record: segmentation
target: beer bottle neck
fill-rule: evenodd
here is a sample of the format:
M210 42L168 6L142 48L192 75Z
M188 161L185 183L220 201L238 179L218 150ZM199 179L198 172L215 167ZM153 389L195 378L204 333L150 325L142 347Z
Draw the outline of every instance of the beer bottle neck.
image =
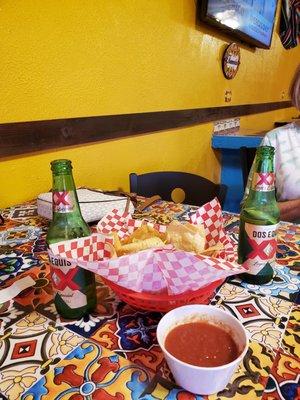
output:
M63 172L57 173L53 172L52 198L53 206L53 219L59 218L63 214L68 214L72 213L73 217L75 215L82 218L77 196L76 189L74 181L71 170L68 172Z
M249 200L256 200L260 199L266 201L275 201L275 186L274 184L275 178L273 162L273 156L268 156L257 155L255 162L255 166L251 186L249 193Z
M272 190L267 191L255 190L251 188L249 191L249 194L247 199L249 203L251 201L270 202L276 202L275 193L274 187Z

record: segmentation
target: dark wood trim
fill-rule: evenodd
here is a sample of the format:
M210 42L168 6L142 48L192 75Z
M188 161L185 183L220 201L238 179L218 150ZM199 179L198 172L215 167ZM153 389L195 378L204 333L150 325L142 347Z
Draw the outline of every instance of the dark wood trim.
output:
M170 129L180 128L223 119L266 112L291 107L291 101L278 102L204 108L180 110L114 115L38 121L0 124L0 156L4 157L77 145L88 143L114 139Z

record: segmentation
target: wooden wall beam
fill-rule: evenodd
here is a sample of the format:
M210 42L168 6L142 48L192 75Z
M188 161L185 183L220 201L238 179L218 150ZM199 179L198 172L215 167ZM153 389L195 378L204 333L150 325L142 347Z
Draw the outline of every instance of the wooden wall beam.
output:
M204 108L180 110L102 116L49 120L0 124L0 157L4 157L77 145L137 135L169 129L182 128L203 123L241 116L254 114L291 107L291 101L278 102Z

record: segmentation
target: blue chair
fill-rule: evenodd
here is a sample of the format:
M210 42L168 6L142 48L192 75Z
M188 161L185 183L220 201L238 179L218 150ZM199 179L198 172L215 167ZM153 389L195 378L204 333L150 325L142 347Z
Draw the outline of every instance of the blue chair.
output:
M200 206L210 201L215 197L217 197L222 207L223 206L227 190L227 186L223 184L216 184L205 178L191 173L167 171L165 172L154 172L138 175L135 173L130 173L130 192L147 197L151 197L158 194L163 200L169 201L173 201L177 203L187 203L185 204ZM178 201L175 196L179 194L180 200Z

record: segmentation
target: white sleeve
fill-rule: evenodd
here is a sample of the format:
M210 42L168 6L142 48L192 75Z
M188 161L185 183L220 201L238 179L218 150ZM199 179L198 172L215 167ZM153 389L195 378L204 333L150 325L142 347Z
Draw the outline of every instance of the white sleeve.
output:
M260 146L273 146L273 144L272 144L270 139L268 135L265 135L260 144Z

